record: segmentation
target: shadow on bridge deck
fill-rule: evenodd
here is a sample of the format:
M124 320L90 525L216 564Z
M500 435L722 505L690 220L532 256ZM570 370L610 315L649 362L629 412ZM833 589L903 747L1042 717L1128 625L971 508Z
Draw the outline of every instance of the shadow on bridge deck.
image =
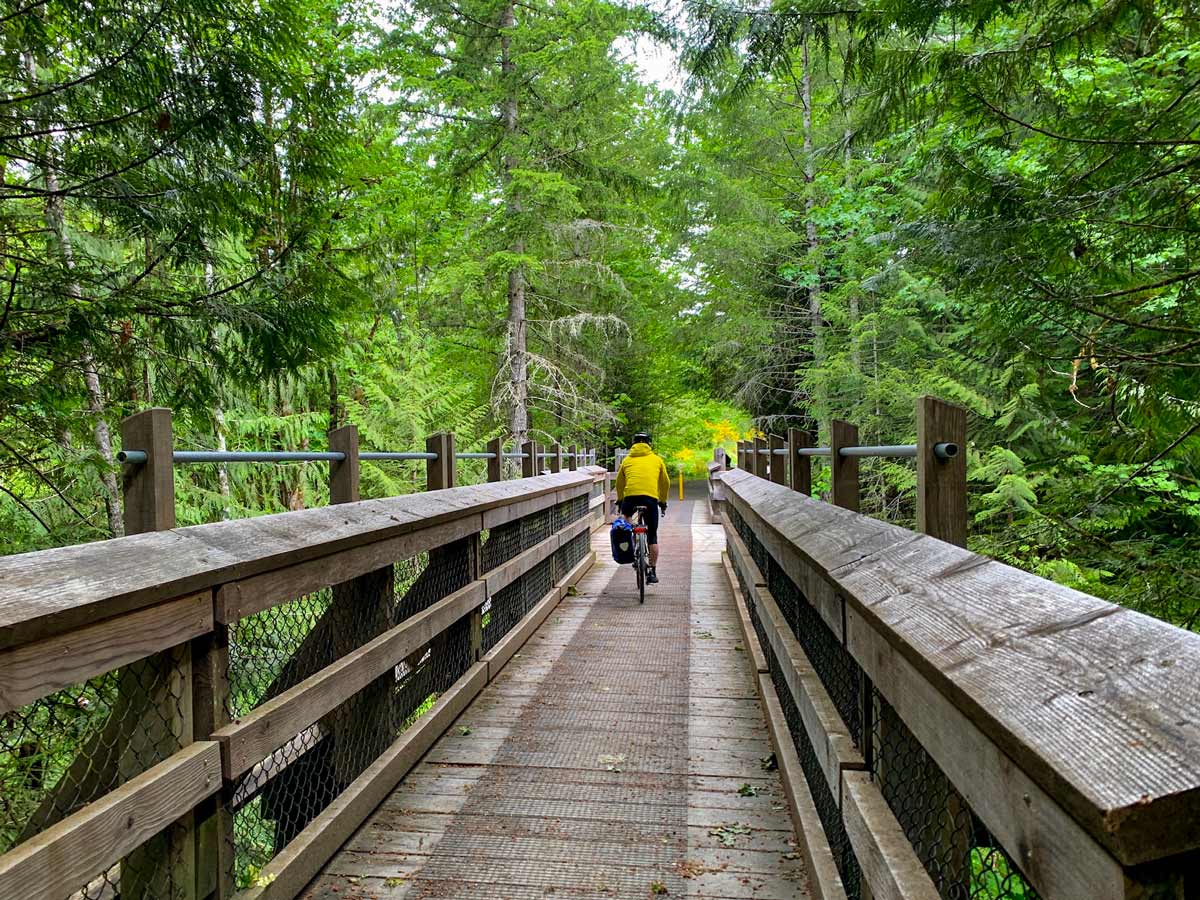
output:
M302 896L311 900L359 898L488 898L492 900L677 897L790 899L807 896L807 877L798 855L779 775L762 766L772 749L721 558L723 531L709 522L705 503L672 503L661 537L660 584L649 589L645 606L639 606L632 572L611 563L604 528L596 534L598 562L531 639L338 854Z

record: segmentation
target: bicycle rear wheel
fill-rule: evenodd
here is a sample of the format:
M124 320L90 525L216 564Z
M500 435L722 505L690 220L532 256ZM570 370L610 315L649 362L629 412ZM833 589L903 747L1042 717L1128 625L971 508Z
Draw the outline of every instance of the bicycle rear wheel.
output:
M645 577L646 579L645 562L640 556L635 565L639 595L639 603L644 605L645 593Z

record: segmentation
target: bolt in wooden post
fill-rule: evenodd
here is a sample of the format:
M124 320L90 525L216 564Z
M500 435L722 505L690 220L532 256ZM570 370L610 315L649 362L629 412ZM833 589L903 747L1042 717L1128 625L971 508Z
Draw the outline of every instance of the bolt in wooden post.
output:
M835 505L855 511L859 511L860 492L858 457L842 457L839 452L842 447L858 445L858 427L842 420L834 420L831 425L830 445L831 453L832 485L832 500Z
M346 455L343 461L330 461L330 504L337 504L359 501L360 469L358 432L356 426L348 425L329 432L329 449L334 452L341 452Z
M438 455L436 459L427 460L427 490L437 490L455 487L456 460L455 455L455 439L453 431L431 435L426 442L426 451Z
M769 473L769 467L768 444L765 437L759 437L754 440L753 448L754 452L754 472L758 477L766 479Z
M493 457L487 460L487 478L488 482L498 482L503 480L503 439L498 437L488 442L486 448L486 452L493 454Z
M569 471L577 471L579 468L578 449L577 445L573 444L568 447Z
M524 455L521 461L522 469L522 477L532 477L538 474L538 447L535 441L526 441L521 447L521 451Z
M786 451L785 441L781 436L770 435L768 439L769 465L770 480L774 483L783 485L788 484L789 459L785 456L776 451Z
M806 495L811 495L811 458L807 456L802 456L797 452L801 449L807 449L814 446L813 440L809 433L801 429L791 427L788 432L788 445L790 484L791 489Z
M965 547L967 535L966 432L966 411L961 407L947 403L930 396L923 396L917 400L917 529L943 541ZM959 452L950 459L939 459L933 450L938 443L954 443Z
M555 442L550 449L549 466L551 472L556 474L562 472L563 454L561 443Z

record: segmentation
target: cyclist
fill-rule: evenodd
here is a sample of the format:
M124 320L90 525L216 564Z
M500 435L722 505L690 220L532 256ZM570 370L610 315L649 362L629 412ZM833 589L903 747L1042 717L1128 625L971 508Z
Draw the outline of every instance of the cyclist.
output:
M659 554L657 535L660 509L665 515L670 481L664 461L651 450L651 435L645 431L634 434L630 452L622 461L617 474L616 488L619 510L627 517L632 515L640 505L646 509L644 516L649 554L648 583L657 583L656 566Z

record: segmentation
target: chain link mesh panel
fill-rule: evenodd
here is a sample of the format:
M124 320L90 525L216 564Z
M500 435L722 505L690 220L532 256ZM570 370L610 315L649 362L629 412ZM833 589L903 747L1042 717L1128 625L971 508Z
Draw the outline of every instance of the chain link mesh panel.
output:
M1010 856L1000 847L943 772L879 692L872 687L872 775L917 854L936 885L943 900L1035 900L1038 896L1021 874Z
M857 745L862 742L861 670L840 640L798 587L778 564L735 508L730 505L730 516L765 580L792 633L799 642Z
M581 562L590 550L591 542L590 532L585 531L571 539L556 551L555 557L556 577L561 580L577 565Z
M241 777L232 787L235 882L242 887L253 884L259 870L323 810L471 665L468 619L464 619L288 742ZM248 617L230 628L230 715L242 715L295 685L408 618L471 582L473 538L466 538L324 590L282 604Z
M184 743L183 729L190 711L183 708L186 690L179 652L163 652L86 680L0 716L0 854L11 850L176 753ZM177 894L163 836L152 841L81 888L75 897L91 900L115 896L170 898Z
M862 671L841 641L804 595L773 558L768 556L767 567L764 571L769 590L783 614L792 633L797 639L857 746L861 746L863 733L861 702ZM756 540L756 545L763 546Z
M520 519L521 527L521 549L530 549L550 537L553 531L553 523L555 515L555 510L549 507L530 514Z
M489 600L485 607L483 623L482 646L485 653L494 648L516 625L524 614L524 602L523 585L521 579L517 579L497 592Z
M500 525L481 533L481 571L486 572L515 557L521 550L521 521L517 519Z

